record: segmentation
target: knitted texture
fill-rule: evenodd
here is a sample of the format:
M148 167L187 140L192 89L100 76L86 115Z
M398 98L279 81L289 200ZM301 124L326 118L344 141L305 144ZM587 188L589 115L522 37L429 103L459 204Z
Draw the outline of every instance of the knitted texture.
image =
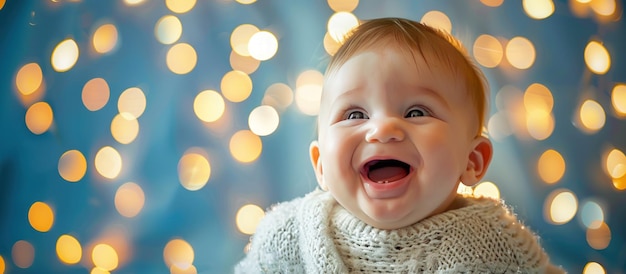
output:
M548 257L531 231L521 224L502 202L485 198L457 197L458 208L425 219L411 226L394 230L382 230L367 225L338 205L329 193L315 191L303 197L275 206L260 223L252 240L250 251L235 269L235 273L446 273L544 273L550 270L563 271L550 265Z

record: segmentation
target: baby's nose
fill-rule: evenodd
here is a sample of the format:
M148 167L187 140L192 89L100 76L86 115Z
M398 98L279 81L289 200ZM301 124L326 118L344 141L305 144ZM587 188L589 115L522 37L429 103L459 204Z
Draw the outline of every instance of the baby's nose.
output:
M373 124L366 134L366 142L376 142L385 143L397 141L401 141L405 138L405 133L401 126L401 122L398 118L392 117L373 120L372 118L369 123Z

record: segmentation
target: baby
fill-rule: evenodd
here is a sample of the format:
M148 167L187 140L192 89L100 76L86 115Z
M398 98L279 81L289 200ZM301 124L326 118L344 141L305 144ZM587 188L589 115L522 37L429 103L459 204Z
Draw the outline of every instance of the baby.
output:
M501 201L459 195L456 191L460 182L469 187L479 182L486 172L492 157L492 143L481 133L488 107L488 93L484 77L468 58L460 43L450 35L413 21L399 18L382 18L364 22L349 36L328 64L320 107L318 139L310 144L310 156L320 189L292 201L276 205L259 224L246 257L236 266L235 272L250 273L422 273L530 273L563 272L560 268L552 266L533 232L523 226Z

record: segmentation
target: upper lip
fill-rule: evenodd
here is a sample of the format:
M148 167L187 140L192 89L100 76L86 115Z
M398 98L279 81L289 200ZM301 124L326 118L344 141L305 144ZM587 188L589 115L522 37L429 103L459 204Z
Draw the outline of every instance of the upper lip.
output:
M368 173L370 166L374 164L379 161L397 161L401 162L405 164L409 167L409 173L413 170L414 166L411 161L405 160L401 158L392 156L374 156L368 158L361 162L359 170L361 174L367 178Z

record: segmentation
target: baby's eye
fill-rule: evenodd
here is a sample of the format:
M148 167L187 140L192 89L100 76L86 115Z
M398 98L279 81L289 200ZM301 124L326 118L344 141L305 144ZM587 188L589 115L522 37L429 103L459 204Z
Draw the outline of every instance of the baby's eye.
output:
M422 107L416 107L410 109L405 116L407 118L420 117L425 116L429 116L430 114L428 110Z
M367 115L361 111L357 110L353 110L355 111L351 111L347 114L346 119L368 119Z

